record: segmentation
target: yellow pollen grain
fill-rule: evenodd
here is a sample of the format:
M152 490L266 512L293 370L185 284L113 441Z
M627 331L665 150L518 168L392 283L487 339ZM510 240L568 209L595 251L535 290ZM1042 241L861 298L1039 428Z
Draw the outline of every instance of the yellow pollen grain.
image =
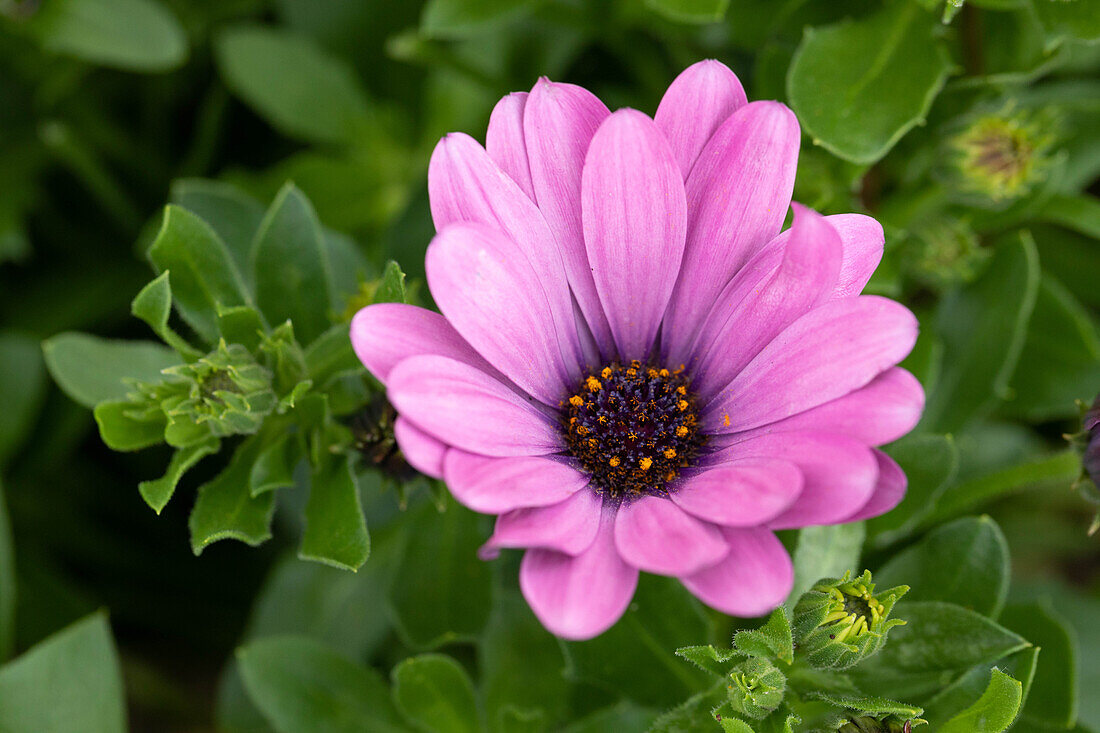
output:
M676 478L677 474L675 471L670 471L666 473L665 478L666 482L670 482Z
M637 371L635 368L631 368L626 370L626 375L629 377L634 377L637 375Z
M686 387L682 385L677 388L676 392L681 395L686 395L687 391Z
M570 404L576 407L582 406L584 401L579 395L573 395L569 399Z
M723 417L723 425L727 427L729 427L731 424L730 416L726 413Z
M587 435L589 431L588 430L585 426L581 425L576 428L577 433L582 436Z
M669 369L663 368L658 372L661 378L668 378L670 375Z
M609 465L614 468L619 466L621 462L620 458L614 455L609 461Z
M639 460L639 467L644 471L648 471L651 466L653 462L651 458L648 457L644 457Z
M666 459L670 459L675 458L677 454L675 448L668 448L662 453Z
M675 432L676 436L682 438L687 436L690 431L689 431L688 427L682 425L677 427Z
M657 378L658 376L658 371L655 369L651 368L647 370L647 375L651 378Z
M606 424L608 420L607 416L605 415L602 415L598 416L597 421L601 424Z
M599 380L594 377L590 376L586 380L586 385L589 390L593 392L598 391L603 387Z
M682 412L687 410L689 406L688 400L680 399L677 404L678 409Z
M594 438L592 438L588 440L589 447L593 448L597 448L598 446L598 440Z
M601 376L605 379L609 379L612 375L612 369L609 367L605 367L601 372Z

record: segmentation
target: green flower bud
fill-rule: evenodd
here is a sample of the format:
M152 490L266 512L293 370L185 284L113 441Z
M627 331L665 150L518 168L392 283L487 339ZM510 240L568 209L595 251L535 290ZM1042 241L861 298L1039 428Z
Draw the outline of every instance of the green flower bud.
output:
M946 144L949 167L944 177L951 188L968 203L994 209L1002 208L1023 197L1047 178L1052 161L1051 150L1055 137L1050 130L1056 127L1054 119L1041 119L1039 115L1023 111L1014 112L1009 105L997 112L970 117L956 132L948 135Z
M824 579L800 597L794 609L793 629L796 647L812 667L819 669L847 669L876 653L884 643L888 629L906 622L888 619L893 606L908 590L908 586L900 586L875 594L871 573L866 570L861 577L851 581L849 572L839 579Z
M786 676L767 659L760 657L752 657L733 668L729 675L730 682L727 686L730 705L734 711L754 719L762 719L777 708L783 701L786 688Z
M990 250L982 247L976 234L966 223L953 217L931 219L914 228L905 242L904 249L905 271L923 284L940 291L958 284L973 281L981 271L981 265L988 259Z
M216 349L192 363L169 368L163 372L176 379L155 387L163 410L170 422L187 423L206 428L214 435L222 437L237 434L255 433L275 407L278 401L272 388L270 371L256 362L248 350L239 344L227 345L223 339Z

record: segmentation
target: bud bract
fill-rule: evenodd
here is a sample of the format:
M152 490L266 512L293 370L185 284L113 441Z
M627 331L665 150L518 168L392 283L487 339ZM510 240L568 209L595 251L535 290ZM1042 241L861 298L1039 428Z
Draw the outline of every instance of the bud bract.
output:
M727 686L730 705L733 710L750 718L759 719L763 718L776 709L783 701L786 688L786 677L770 660L760 657L752 657L731 669Z
M843 578L822 580L800 598L794 609L793 629L796 647L810 665L818 669L846 669L875 654L883 644L889 629L906 622L888 619L893 606L908 590L908 586L899 586L876 594L870 571L865 571L862 576L853 580L847 572Z

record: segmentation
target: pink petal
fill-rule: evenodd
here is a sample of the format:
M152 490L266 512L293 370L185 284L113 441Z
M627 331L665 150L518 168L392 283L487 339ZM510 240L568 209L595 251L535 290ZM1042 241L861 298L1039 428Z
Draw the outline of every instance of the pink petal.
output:
M382 382L386 382L392 369L401 361L412 356L431 354L444 356L495 372L440 314L420 307L396 303L381 303L364 307L353 318L350 329L350 336L355 353L371 373Z
M878 463L879 473L874 492L866 504L857 512L843 521L852 522L866 519L881 515L893 509L901 502L905 495L907 487L907 477L898 464L888 456L880 451L874 450L874 454Z
M450 449L444 461L444 476L451 492L460 503L475 511L490 514L496 514L522 508L554 505L567 499L588 485L588 477L563 462L551 458L527 457L496 458Z
M705 409L704 424L715 433L736 432L778 421L845 395L867 384L881 372L901 361L912 350L919 326L912 312L896 302L876 296L861 296L823 304L793 323L760 352Z
M582 193L584 236L595 283L622 359L645 359L651 347L675 281L684 248L686 209L683 183L675 161L665 139L651 119L636 110L624 109L613 114L603 123L592 140L583 170Z
M448 449L447 445L421 430L403 416L399 416L394 423L394 435L405 459L412 467L424 474L437 479L442 478L444 457Z
M491 114L486 136L486 150L490 158L533 200L535 198L524 135L523 123L525 104L528 96L527 92L514 92L502 98L495 106Z
M753 429L732 437L739 439L755 435L791 431L813 431L846 435L868 445L882 445L896 440L914 428L920 419L924 403L923 388L913 375L899 367L893 367L881 373L865 386L832 401L777 422Z
M615 522L615 543L619 553L628 564L649 572L677 576L687 575L716 562L725 555L727 548L717 527L691 517L666 498L650 496L622 503Z
M720 465L724 461L737 461L763 458L784 460L795 464L803 475L803 486L800 495L788 509L767 523L772 529L785 529L842 522L865 505L873 493L878 477L878 465L871 449L856 440L838 435L808 432L792 432L757 436L720 450L709 459Z
M567 639L582 640L594 637L611 627L621 616L628 606L637 586L638 570L621 561L613 540L614 509L605 509L602 514L598 533L591 547L575 557L551 550L535 549L526 553L521 564L519 578L520 588L538 619L550 632Z
M486 455L507 456L550 454L561 450L561 434L551 419L500 382L478 369L449 358L438 356L415 356L401 362L390 373L387 395L397 410L423 430L447 444Z
M732 277L753 255L779 232L792 195L800 137L799 126L793 113L784 105L774 102L753 102L737 110L715 132L699 156L686 182L689 217L687 242L679 279L670 301L663 334L665 350L682 351L693 339L719 293Z
M781 263L771 275L755 282L737 277L727 286L703 328L697 343L697 353L702 353L693 381L694 390L705 399L730 383L752 359L784 329L808 312L834 289L841 263L842 249L840 238L823 216L794 203L795 217ZM745 286L751 286L747 293L725 297L731 285L738 290ZM732 307L724 307L726 302L736 302Z
M884 244L884 234L881 224L869 216L858 214L840 214L826 217L827 221L837 230L844 245L844 255L834 297L848 297L859 295L882 259Z
M556 234L571 287L583 314L597 342L609 357L613 350L610 328L598 296L590 267L584 241L581 208L581 181L585 157L593 135L610 112L604 104L588 90L572 84L554 83L542 77L535 85L528 99L524 117L524 129L536 201L552 231Z
M432 295L449 322L474 348L518 386L544 403L555 407L576 385L576 364L567 364L561 350L545 291L526 258L500 230L482 224L457 223L446 226L433 240L426 254L426 273Z
M803 480L801 472L793 463L781 460L757 459L721 465L685 479L680 487L670 494L671 500L682 509L705 521L725 526L742 527L757 526L769 521L789 508L802 491Z
M558 243L535 204L511 178L501 170L478 143L463 133L452 133L441 140L433 152L429 166L428 183L432 215L437 231L455 222L474 222L492 225L503 231L527 258L545 292L566 362L578 365L578 379L584 363L574 317L573 304Z
M777 607L785 600L793 585L793 566L785 549L772 532L760 528L746 529L723 528L722 532L730 550L725 559L713 566L682 579L683 583L696 597L709 606L730 615L744 617L753 617L765 614Z
M735 74L721 62L714 60L705 60L696 63L686 69L672 82L662 99L655 115L655 121L668 140L681 170L682 176L686 179L699 154L716 129L734 112L747 103L745 91Z
M553 550L575 556L590 547L596 536L602 510L602 499L594 492L588 489L578 491L564 501L548 506L516 509L501 515L497 519L494 534L478 552L483 559L495 557L501 548L540 548Z

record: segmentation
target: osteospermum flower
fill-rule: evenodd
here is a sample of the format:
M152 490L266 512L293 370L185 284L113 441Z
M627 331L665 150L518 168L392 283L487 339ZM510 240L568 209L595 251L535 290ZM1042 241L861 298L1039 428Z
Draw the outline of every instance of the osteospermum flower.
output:
M427 284L443 315L403 304L376 304L359 312L351 325L354 347L398 411L395 435L408 461L424 473L443 478L458 501L479 512L500 515L482 554L490 557L501 548L526 548L518 581L527 601L548 630L579 640L599 634L618 620L632 598L640 571L678 577L704 603L730 614L754 617L782 603L792 587L792 563L773 530L858 520L892 509L906 490L903 471L876 447L911 430L923 406L923 392L913 376L895 366L912 348L918 325L909 310L885 298L858 295L882 256L882 228L861 214L824 217L798 206L792 228L779 233L791 200L800 133L792 111L777 102L748 103L737 77L721 63L706 61L690 67L670 86L653 118L629 108L612 113L584 88L540 79L531 92L507 95L493 110L485 148L461 132L445 136L432 154L428 185L437 234L426 253Z

